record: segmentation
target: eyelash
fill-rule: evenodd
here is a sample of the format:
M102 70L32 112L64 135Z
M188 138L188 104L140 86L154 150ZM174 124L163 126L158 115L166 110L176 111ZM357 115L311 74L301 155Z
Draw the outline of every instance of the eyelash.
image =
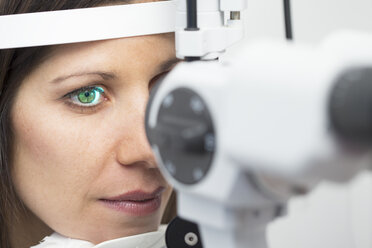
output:
M80 88L68 93L62 97L62 99L66 99L65 103L70 107L78 109L80 112L85 113L86 111L93 112L97 110L107 98L105 91L102 87L98 86L88 86ZM77 103L79 102L78 98L77 98L79 94L87 91L91 91L92 90L96 90L101 93L100 94L100 98L104 98L97 103L93 104L89 104ZM151 89L156 82L163 76L167 75L170 71L167 71L160 73L150 80L149 85L149 89Z
M73 91L69 93L68 93L61 98L66 99L65 103L71 107L79 109L81 111L93 111L95 110L107 99L105 91L102 87L98 86L86 86ZM79 94L91 91L94 90L99 93L99 98L100 98L98 103L81 103L78 98Z

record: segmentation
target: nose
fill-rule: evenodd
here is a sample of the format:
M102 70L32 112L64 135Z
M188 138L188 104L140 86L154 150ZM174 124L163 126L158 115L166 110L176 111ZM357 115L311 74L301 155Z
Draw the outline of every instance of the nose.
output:
M145 130L145 112L148 96L148 92L146 94L136 98L133 108L130 108L130 111L126 111L125 118L118 118L124 123L120 128L118 135L121 135L118 138L118 145L116 151L117 156L117 160L121 165L125 166L129 166L138 165L143 166L149 169L153 168L157 168L157 165L155 157L147 138ZM123 116L123 112L120 111Z

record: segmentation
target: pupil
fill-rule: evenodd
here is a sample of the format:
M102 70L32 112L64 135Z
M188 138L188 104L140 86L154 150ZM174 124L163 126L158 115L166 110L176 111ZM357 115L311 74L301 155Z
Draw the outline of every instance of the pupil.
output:
M96 94L95 90L86 90L88 91L81 92L78 97L80 102L83 103L91 103L95 100L96 96Z

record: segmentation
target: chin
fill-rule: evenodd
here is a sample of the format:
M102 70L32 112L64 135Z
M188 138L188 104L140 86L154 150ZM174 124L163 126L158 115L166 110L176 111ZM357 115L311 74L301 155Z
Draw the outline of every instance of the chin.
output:
M144 218L145 217L131 217L129 221L118 223L110 223L105 227L101 226L98 231L97 235L91 235L92 239L88 240L96 245L105 241L141 234L155 231L159 228L160 222L157 217L154 221L154 215L152 218L148 217Z

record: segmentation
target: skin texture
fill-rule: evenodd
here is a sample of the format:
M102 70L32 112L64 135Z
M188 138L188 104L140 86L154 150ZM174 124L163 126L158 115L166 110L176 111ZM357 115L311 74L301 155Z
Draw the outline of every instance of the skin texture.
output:
M170 34L155 35L57 46L49 55L23 82L16 96L12 112L12 119L15 136L12 175L17 192L24 203L35 215L54 231L66 236L89 241L96 244L108 240L156 230L159 225L172 189L161 176L146 137L144 127L144 115L151 84L158 75L172 68L171 61L175 62L174 37ZM142 216L135 216L108 208L98 199L112 197L135 190L152 192L159 187L164 187L161 205L157 212ZM99 86L105 91L99 103L93 107L78 107L75 100L66 94L85 86Z

